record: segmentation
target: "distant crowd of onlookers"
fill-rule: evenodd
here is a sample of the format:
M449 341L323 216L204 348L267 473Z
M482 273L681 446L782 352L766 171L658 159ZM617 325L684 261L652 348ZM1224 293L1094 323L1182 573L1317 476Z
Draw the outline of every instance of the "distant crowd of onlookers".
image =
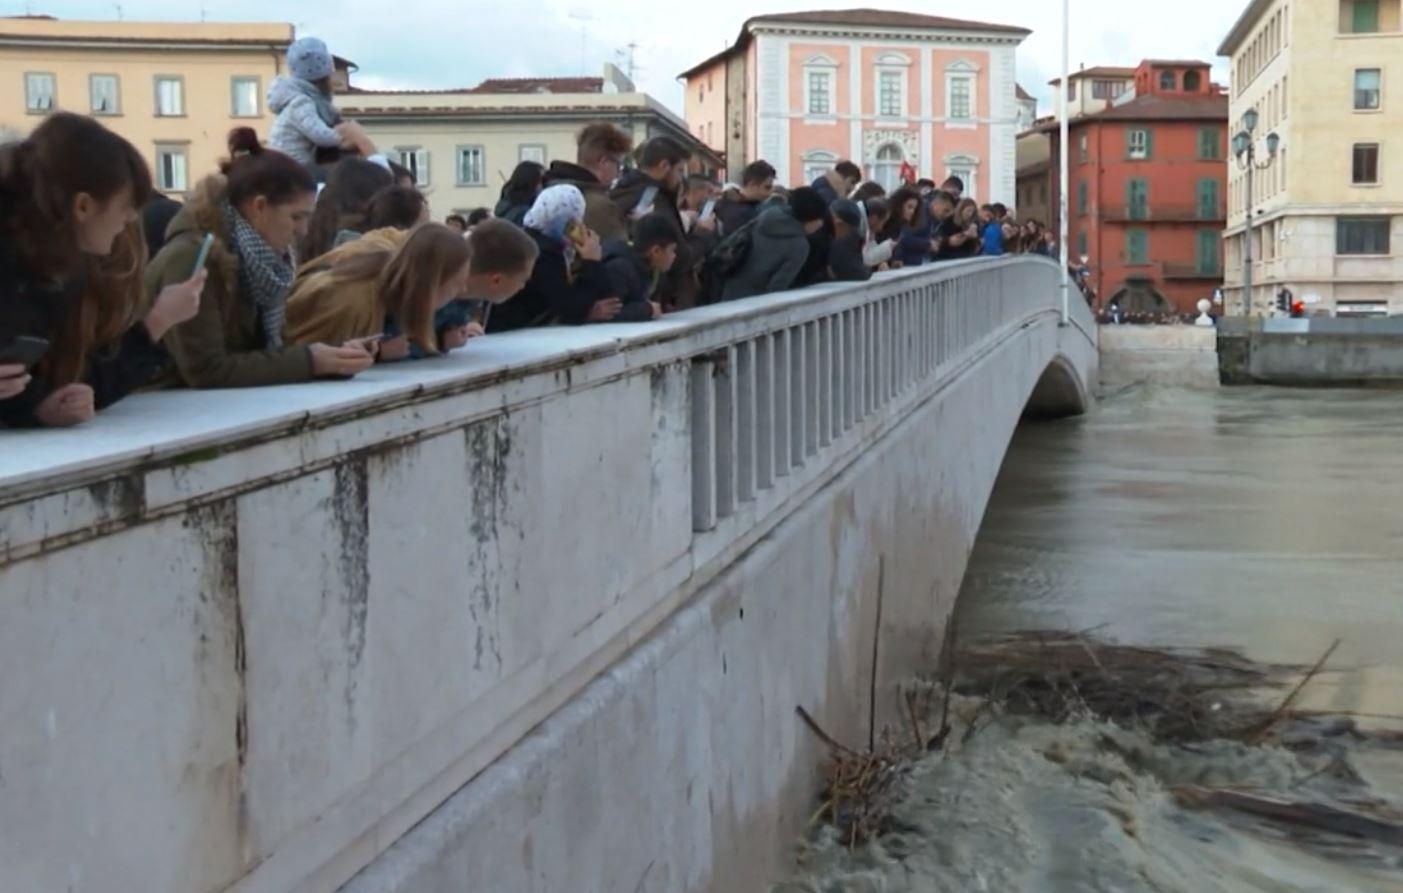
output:
M957 178L906 185L889 195L850 162L841 162L806 187L778 188L775 168L762 160L745 167L738 183L725 186L693 173L688 149L664 136L635 147L627 133L605 122L581 130L574 160L519 164L503 187L497 206L431 223L428 203L409 171L379 154L361 126L343 119L332 101L330 53L321 41L304 37L288 51L288 73L270 85L270 108L278 113L265 143L248 127L230 133L227 160L180 201L156 194L147 164L134 147L90 117L54 113L21 142L0 147L0 426L73 426L136 389L151 387L243 388L354 376L375 364L444 354L481 334L548 325L648 321L671 311L833 280L864 280L879 270L1010 252L1052 253L1053 237L1035 222L1015 222L1001 205L976 206Z

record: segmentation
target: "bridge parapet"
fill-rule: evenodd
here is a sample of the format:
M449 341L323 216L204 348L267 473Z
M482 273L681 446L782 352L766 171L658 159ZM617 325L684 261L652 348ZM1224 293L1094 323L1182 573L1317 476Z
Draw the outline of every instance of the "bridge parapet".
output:
M0 466L0 889L243 891L330 890L347 880L638 644L918 410L999 352L1016 355L1025 332L1068 348L1073 377L1095 359L1091 318L1077 300L1072 327L1057 329L1056 267L1023 258L949 265L698 309L651 324L540 330L486 339L447 359L376 369L356 381L243 391L139 394L80 431L6 432Z

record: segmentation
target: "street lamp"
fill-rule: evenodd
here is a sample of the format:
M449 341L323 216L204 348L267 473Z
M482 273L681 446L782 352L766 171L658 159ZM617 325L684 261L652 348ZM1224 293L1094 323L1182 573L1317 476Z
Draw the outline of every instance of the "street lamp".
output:
M1258 123L1258 111L1254 108L1248 108L1242 116L1242 129L1233 137L1232 146L1239 168L1245 171L1245 208L1243 292L1243 316L1250 316L1252 307L1252 266L1253 206L1253 176L1258 171L1264 171L1275 162L1280 145L1280 136L1273 131L1266 138L1268 156L1265 161L1257 162L1254 132Z

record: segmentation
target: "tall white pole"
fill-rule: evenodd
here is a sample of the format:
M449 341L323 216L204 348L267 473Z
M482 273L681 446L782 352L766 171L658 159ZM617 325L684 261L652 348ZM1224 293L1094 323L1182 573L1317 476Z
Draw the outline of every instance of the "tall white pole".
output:
M1070 170L1069 119L1068 93L1070 81L1070 0L1062 0L1062 78L1059 88L1059 143L1060 183L1059 194L1060 234L1059 239L1061 274L1061 323L1067 326L1070 316L1069 225L1069 174Z

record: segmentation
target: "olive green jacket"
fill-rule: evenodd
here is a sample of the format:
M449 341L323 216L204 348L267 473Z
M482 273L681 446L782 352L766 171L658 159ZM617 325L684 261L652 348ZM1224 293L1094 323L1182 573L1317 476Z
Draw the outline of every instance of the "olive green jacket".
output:
M192 274L204 233L214 233L215 239L205 266L209 274L201 299L199 312L194 318L171 329L162 340L174 361L171 372L157 382L161 385L201 388L237 388L303 382L313 378L310 349L306 346L287 346L265 350L263 333L254 304L240 293L237 254L227 246L227 231L218 209L224 186L224 177L213 176L200 183L190 201L169 224L167 243L147 267L146 280L147 297L152 300L165 286L187 280Z

